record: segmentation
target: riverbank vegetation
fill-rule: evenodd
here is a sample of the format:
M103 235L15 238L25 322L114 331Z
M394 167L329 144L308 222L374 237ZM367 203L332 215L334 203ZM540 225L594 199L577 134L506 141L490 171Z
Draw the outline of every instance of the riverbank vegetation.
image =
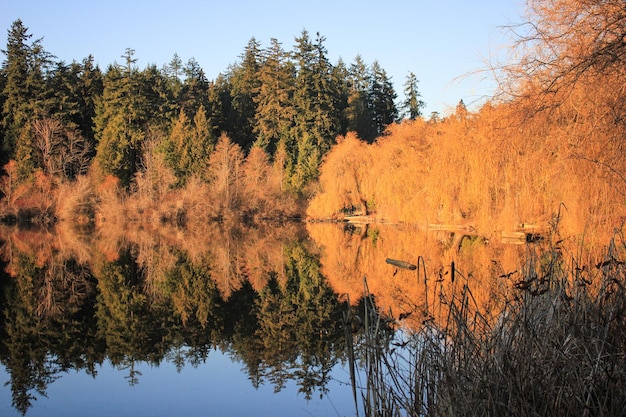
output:
M520 416L551 415L555 416L586 415L621 416L626 408L624 355L626 350L626 278L623 259L626 247L622 234L610 241L602 260L592 267L583 266L584 261L563 250L555 240L538 249L529 246L521 270L499 277L507 284L491 297L495 302L484 304L477 297L480 287L472 284L460 271L451 271L445 277L428 275L426 268L418 270L415 284L432 293L419 308L421 323L417 326L405 326L391 338L383 326L391 318L373 302L376 298L365 281L365 330L358 338L363 342L349 355L361 371L353 377L357 405L365 416L464 416L509 415Z
M3 220L48 224L60 219L91 224L114 218L149 223L172 223L207 222L229 218L239 221L274 220L301 217L317 177L320 161L333 144L337 135L356 130L364 140L372 141L397 119L396 93L386 72L376 61L369 66L358 55L350 66L341 61L331 65L320 33L313 40L305 29L296 39L293 51L288 51L274 38L266 49L252 37L238 61L213 80L209 80L193 58L184 64L178 55L162 68L152 65L139 69L134 49L125 50L122 64L113 63L102 71L91 56L70 64L55 61L39 40L30 42L31 34L19 19L9 29L0 81L2 151L0 161L4 168L0 186L2 201L0 216ZM414 76L407 79L412 104L407 107L416 116L422 105Z
M494 65L493 70L501 86L501 92L475 112L469 112L461 102L454 113L442 119L417 119L391 125L375 143L367 144L351 133L340 137L325 159L320 171L320 189L307 208L310 217L341 216L347 207L385 221L474 227L487 235L494 231L539 227L545 230L552 215L562 210L561 231L570 235L601 234L605 243L624 217L625 163L623 144L625 106L623 5L618 2L563 1L553 2L529 1L528 24L512 28L516 41L510 56L518 56L506 65Z
M15 364L18 406L27 410L31 386L48 377L44 368L49 355L38 336L72 323L77 342L89 336L99 348L83 367L92 367L107 356L122 367L132 358L164 358L170 346L194 345L198 335L229 333L199 344L201 349L219 342L237 348L257 382L263 370L281 386L287 371L274 360L276 350L286 359L351 347L360 336L364 353L352 352L346 357L362 361L367 372L366 405L371 415L392 415L401 408L408 415L622 415L624 410L625 288L623 227L626 190L626 86L626 17L622 0L528 0L527 24L509 28L515 39L509 62L492 64L500 90L477 109L468 109L461 100L452 114L424 116L415 75L406 77L406 102L398 109L393 85L379 64L328 62L323 37L303 31L290 53L275 39L267 48L252 38L237 63L211 82L192 58L184 65L177 55L161 69L151 65L139 70L133 49L102 72L90 57L70 64L55 62L18 19L10 29L0 79L2 162L0 216L3 222L55 227L55 235L22 227L2 229L3 286L3 363ZM385 320L386 329L402 330L382 352L375 326L362 328L344 340L336 324L346 312L341 298L352 302L353 313L370 324ZM176 339L156 355L122 333L131 328L144 341ZM415 262L410 272L386 262L387 258ZM365 218L364 224L335 222L357 214ZM153 313L160 317L153 330L144 324ZM305 329L304 350L293 341ZM504 238L516 240L516 245L499 245ZM343 349L332 361L345 360ZM284 222L308 218L316 222Z
M472 228L487 236L513 230L545 230L554 212L565 210L559 225L568 235L599 234L604 241L623 220L626 185L622 142L626 112L623 81L622 11L618 4L563 0L551 5L541 1L529 1L527 24L510 28L515 40L508 62L491 64L501 90L479 108L471 112L461 100L452 114L425 118L415 75L406 76L405 99L400 106L391 81L377 61L369 65L357 56L352 64L329 63L322 34L312 39L304 29L290 52L274 39L265 49L253 37L236 63L211 82L192 58L185 65L177 55L161 69L153 65L138 69L134 49L125 50L122 64L113 63L104 71L93 64L93 57L69 64L54 61L19 19L9 30L2 76L2 218L6 221L24 220L45 224L61 219L92 225L113 219L139 221L154 225L172 223L181 226L229 218L246 221L294 218L337 219L353 213L388 222Z

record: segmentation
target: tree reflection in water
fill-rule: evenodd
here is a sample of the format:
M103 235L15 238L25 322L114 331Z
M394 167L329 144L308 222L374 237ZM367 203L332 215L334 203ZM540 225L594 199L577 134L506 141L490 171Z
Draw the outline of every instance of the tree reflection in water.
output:
M3 268L1 278L0 360L10 376L14 408L25 414L37 396L45 395L48 385L68 369L80 370L95 377L97 367L105 361L126 372L130 385L141 383L140 364L173 363L178 370L204 363L215 348L243 365L254 388L270 383L277 392L293 381L306 399L326 394L335 364L368 365L367 348L373 346L389 352L412 344L393 337L397 324L411 330L446 328L450 301L471 287L471 302L484 316L497 317L505 303L518 295L514 284L525 267L522 260L527 245L506 245L461 231L424 233L418 229L379 225L357 225L346 228L340 224L289 224L282 227L251 227L216 223L195 234L185 230L132 227L84 235L74 230L39 231L1 228ZM375 320L384 317L382 338L372 341L363 320L374 321L367 312L376 311ZM403 269L385 261L389 258L412 262L418 269ZM355 389L361 387L355 376Z
M25 415L37 397L46 395L47 387L69 369L82 370L96 378L96 368L107 360L117 369L126 371L129 385L140 383L142 376L136 367L140 362L156 366L165 361L173 362L178 370L203 363L212 349L218 349L244 364L253 386L272 383L277 393L292 379L307 399L317 393L324 396L333 365L345 360L345 341L340 321L344 306L322 276L317 251L299 227L267 234L258 230L217 228L191 250L165 239L118 239L114 242L98 240L98 236L74 236L71 242L85 247L73 247L55 232L3 229L2 300L0 359L10 377L13 407ZM77 253L90 255L78 258Z

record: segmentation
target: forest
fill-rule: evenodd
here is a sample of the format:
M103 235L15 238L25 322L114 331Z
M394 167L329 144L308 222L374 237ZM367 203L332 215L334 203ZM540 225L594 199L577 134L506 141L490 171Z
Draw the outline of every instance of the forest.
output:
M10 373L13 406L24 415L59 375L73 368L92 374L106 360L128 372L129 383L136 383L135 363L172 361L181 367L202 362L213 347L232 354L244 365L253 385L269 382L278 389L293 377L308 399L336 364L374 357L358 352L388 340L387 327L371 341L367 326L352 321L355 315L415 331L414 339L390 346L390 355L416 343L416 357L409 357L412 387L381 387L387 399L409 398L406 415L580 415L624 415L626 278L624 227L626 186L626 11L623 0L528 0L524 23L506 28L512 40L506 61L489 63L484 70L498 81L498 91L478 108L469 109L461 99L452 113L425 115L417 75L408 72L400 95L378 62L330 63L322 34L300 33L289 51L275 38L266 47L252 37L237 60L211 81L193 58L184 63L176 54L166 65L139 67L136 50L122 50L121 61L100 69L92 56L71 63L59 62L19 19L9 29L0 76L0 294L0 360ZM379 374L403 377L397 360ZM414 261L413 269L392 268L389 259ZM522 238L513 245L504 240Z
M626 96L624 92L625 12L621 1L560 0L555 2L529 1L524 24L508 27L512 43L507 61L490 63L490 70L500 87L484 105L470 112L461 99L453 114L424 116L418 78L410 72L403 84L403 97L400 101L389 76L376 61L368 65L358 55L351 64L329 62L324 36L302 31L289 51L275 38L265 47L252 37L237 61L211 81L192 57L186 64L176 55L160 69L155 64L139 69L134 49L129 48L103 71L91 56L69 64L58 61L19 19L9 29L0 79L2 166L0 217L5 221L49 224L65 220L90 229L119 222L135 222L157 228L167 223L183 229L200 230L212 221L239 220L251 222L293 219L343 219L348 215L363 215L374 221L476 230L486 236L517 230L549 228L558 214L560 230L569 236L606 238L622 226L626 185L623 141L626 116Z
M368 66L358 55L353 64L330 64L321 34L312 39L304 29L289 52L274 38L266 49L252 37L238 60L214 80L209 80L193 57L185 65L176 54L162 69L152 65L139 70L134 50L128 48L122 56L123 64L113 63L103 72L90 57L69 64L55 61L53 55L45 50L40 39L33 41L26 27L19 19L10 27L2 70L2 108L3 218L48 223L61 219L90 223L114 215L106 207L111 202L115 211L122 207L150 222L151 217L182 224L185 218L203 211L205 221L234 216L241 219L299 217L307 197L311 195L311 184L317 179L320 162L339 136L353 130L370 143L398 118L394 88L384 69L376 62ZM406 78L412 101L411 114L416 118L422 105L414 74Z

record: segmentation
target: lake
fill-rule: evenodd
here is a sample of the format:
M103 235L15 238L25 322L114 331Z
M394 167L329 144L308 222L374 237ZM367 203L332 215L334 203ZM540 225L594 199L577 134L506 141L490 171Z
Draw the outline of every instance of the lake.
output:
M406 226L341 223L295 223L282 226L252 227L216 224L197 234L182 230L146 230L142 227L94 232L62 226L49 230L2 227L0 237L2 241L0 380L1 414L37 416L154 416L187 415L350 416L364 413L363 403L382 400L367 397L373 365L382 377L374 382L381 387L388 383L385 375L407 364L409 374L417 368L410 359L415 351L446 346L437 329L450 329L450 312L477 312L471 322L474 329L483 331L490 322L484 312L496 316L504 301L520 298L517 278L528 268L528 252L534 250L523 237L518 241L495 241L466 230L423 230ZM434 335L436 342L427 346L423 334ZM410 333L424 331L420 337L410 338Z
M129 384L128 369L122 369L107 362L97 366L97 376L91 376L83 370L68 370L57 375L58 379L48 385L45 396L33 393L37 400L33 401L26 414L32 416L170 416L182 415L189 416L208 415L231 416L295 416L306 415L323 416L354 415L354 406L347 372L338 365L332 372L336 379L328 383L329 392L322 396L316 395L307 400L293 381L287 381L286 386L277 393L271 384L254 387L239 361L225 353L218 351L210 351L207 360L199 364L178 369L175 363L165 361L157 366L146 362L137 363L135 369L139 375L135 384ZM0 416L18 416L22 414L12 405L10 385L0 389ZM11 382L4 366L0 372L0 381Z
M330 287L321 273L319 250L300 224L280 229L272 228L270 234L260 230L214 229L215 234L193 241L186 235L177 242L150 232L134 236L103 236L62 228L53 230L4 228L2 236L2 335L0 372L2 415L117 415L273 415L354 415L355 407L346 360L342 316L348 306Z

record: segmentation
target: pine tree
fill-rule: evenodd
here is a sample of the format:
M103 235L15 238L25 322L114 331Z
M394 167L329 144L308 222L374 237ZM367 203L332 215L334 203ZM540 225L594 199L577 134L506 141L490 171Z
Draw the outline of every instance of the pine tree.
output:
M58 62L48 82L48 91L51 97L51 108L50 115L52 115L68 127L74 129L78 127L81 115L81 110L78 97L81 92L78 90L80 77L80 65L75 63L68 65L63 62Z
M192 138L192 129L189 120L184 111L181 110L178 118L172 129L171 133L165 138L161 142L159 149L164 155L164 160L173 171L178 179L178 185L183 185L191 173L192 169L193 157L191 154Z
M204 107L200 106L195 115L193 121L192 137L191 140L193 145L191 153L193 162L191 172L194 173L206 171L211 153L212 153L216 146L217 138L207 117Z
M80 130L82 134L91 144L92 148L95 148L94 129L94 120L96 113L96 103L101 99L103 92L103 76L99 67L95 65L93 56L89 55L87 58L83 59L80 70L77 92L77 97L80 109L78 124Z
M346 112L347 130L356 132L358 137L368 142L372 142L375 138L377 134L374 118L371 107L369 103L369 91L371 82L368 67L358 54L353 64L351 64L349 72L349 89Z
M135 145L139 143L141 134L133 119L133 115L130 110L133 91L130 77L134 74L125 75L121 66L114 65L108 68L103 80L103 94L101 99L97 104L95 121L95 134L97 142L97 152L96 157L100 170L105 174L112 174L120 178L125 185L129 184L131 177L134 172Z
M386 127L397 119L398 113L395 103L396 95L391 81L388 77L385 71L376 60L372 65L371 70L371 81L369 93L369 100L373 114L377 135L382 135Z
M318 33L315 43L311 42L306 29L297 40L297 47L294 56L297 61L297 69L296 88L294 94L294 104L296 108L296 123L295 130L297 138L306 134L310 136L321 154L327 153L339 130L340 121L334 103L332 76L332 67L327 58L327 52L324 44L325 38Z
M169 87L174 97L178 97L182 88L182 79L181 79L184 75L184 66L182 60L176 52L172 59L169 63L164 66L162 71L168 81Z
M294 109L292 105L295 74L295 70L287 55L280 44L276 39L271 39L271 46L262 52L263 62L259 76L261 86L258 94L255 99L257 110L255 116L255 131L256 135L255 146L259 146L272 156L280 141L284 142L287 147L288 154L295 155L295 150L289 139L289 134L293 125Z
M3 52L7 57L3 64L3 73L7 79L1 96L5 97L2 114L2 123L4 131L4 140L2 146L3 154L15 159L16 146L21 130L27 125L29 116L27 102L28 92L27 80L29 69L28 59L29 61L30 48L26 42L33 36L28 33L28 29L22 24L21 20L17 20L13 24L8 34L7 47Z
M294 55L297 66L296 84L293 101L296 113L293 134L297 142L296 153L293 157L294 167L294 176L291 184L295 190L300 191L307 183L316 178L318 166L322 157L330 148L340 128L339 114L335 105L335 96L332 75L332 66L326 57L327 53L324 44L325 38L318 33L314 44L310 39L308 33L305 29L299 38L296 38L297 43Z
M296 65L297 74L293 99L293 104L295 108L295 119L294 134L298 140L308 133L312 133L315 128L314 123L315 112L313 100L316 95L315 74L315 50L307 31L303 30L300 37L296 39L296 46L293 55Z
M212 138L218 138L224 131L231 138L230 134L233 130L233 126L229 124L228 114L229 110L232 106L230 90L231 89L227 79L223 75L219 75L215 80L210 82L208 88L206 111L207 122ZM250 139L245 137L240 143L235 142L243 148Z
M189 59L183 70L185 77L180 93L178 96L177 101L179 108L184 110L190 118L194 115L196 109L203 105L205 109L209 109L209 101L208 97L209 83L203 70L195 59Z
M421 111L425 104L421 99L421 94L418 88L418 82L417 78L413 72L411 72L407 75L404 87L405 100L403 104L404 113L404 117L413 120L422 115Z
M251 38L249 41L241 58L241 62L230 69L228 77L228 81L230 85L231 109L229 116L228 114L229 133L233 140L246 148L254 142L255 116L257 109L256 98L259 94L261 83L260 77L261 61L260 43L255 38Z
M123 185L128 186L141 160L142 144L150 130L166 130L172 118L173 101L165 78L153 64L141 72L133 65L136 61L133 57L133 49L127 49L124 55L126 66L112 65L105 74L103 95L98 104L95 122L96 137L98 141L96 159L103 174L114 174L120 179Z
M177 113L175 102L170 83L161 71L153 63L139 73L135 83L135 88L137 99L136 103L138 108L137 115L138 120L146 127L153 129L166 130Z
M2 146L2 154L7 158L17 159L18 171L21 178L30 175L35 167L32 156L32 143L31 122L38 117L44 117L49 113L48 102L46 98L46 77L51 61L51 56L44 50L40 39L27 43L32 36L19 18L12 25L8 32L7 49L3 51L7 59L3 62L2 71L6 80L2 93L4 100L2 111L2 125L4 136Z
M345 135L348 130L348 121L346 116L348 107L348 99L350 92L350 76L349 71L344 62L340 57L335 66L333 66L331 76L332 83L333 105L338 121L338 135Z
M192 123L188 118L185 112L181 109L178 119L174 124L170 133L161 142L158 147L158 151L162 153L164 159L167 164L174 172L178 180L176 186L183 186L190 177L195 174L202 174L207 168L210 155L215 147L216 141L207 120L203 105L199 107Z

